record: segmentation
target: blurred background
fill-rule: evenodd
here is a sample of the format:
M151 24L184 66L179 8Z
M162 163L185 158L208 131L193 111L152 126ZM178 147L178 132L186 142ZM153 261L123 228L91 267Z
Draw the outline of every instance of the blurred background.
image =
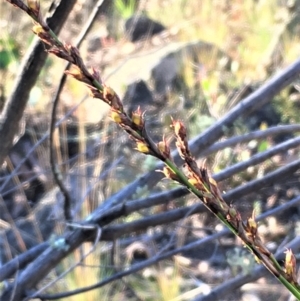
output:
M104 82L119 94L128 113L140 108L144 111L151 136L157 142L163 134L172 142L171 117L183 120L187 127L190 139L195 137L216 122L243 99L258 88L269 78L297 59L300 52L300 1L234 0L113 0L104 0L97 17L80 50L87 67L98 69ZM61 224L62 196L53 181L49 161L49 144L46 136L49 129L52 100L66 64L50 54L31 93L21 127L9 156L0 171L0 255L2 264L40 242L51 238L51 232L61 233L65 227ZM60 96L57 119L60 123L55 135L55 149L57 160L71 194L75 197L74 214L78 220L83 219L110 196L156 166L156 160L133 151L134 144L108 117L108 105L90 97L85 86L69 77ZM97 290L69 298L68 300L141 300L193 300L237 275L251 273L256 263L237 239L229 235L198 249L182 254ZM53 292L70 290L93 283L155 254L168 243L174 248L208 236L224 227L204 209L201 214L167 226L155 227L144 233L133 234L112 243L103 243L78 267L47 290ZM0 111L11 92L22 61L35 38L31 29L33 24L29 17L4 1L0 2ZM300 82L296 81L268 103L246 117L237 119L233 126L227 129L222 141L248 132L285 124L299 124ZM255 207L257 215L285 203L300 195L299 171L284 180L273 183L231 202L239 208L246 219ZM298 135L292 132L238 144L210 153L205 159L211 173L215 174L234 164L250 159L254 155L267 150ZM297 236L300 228L298 207L293 207L282 215L266 219L260 225L261 234L272 250L278 249L284 238ZM222 190L227 191L259 178L299 158L299 146L279 154L256 166L252 166L220 183ZM221 300L288 300L288 294L272 277L265 277L234 290ZM63 41L74 43L96 4L93 0L78 0L59 37ZM195 198L188 196L130 215L123 221L129 221L193 203ZM132 197L136 199L177 187L174 183L164 180L150 190L143 187ZM57 267L46 283L79 259L81 253L90 247L85 245ZM44 16L54 2L45 0L40 2ZM51 215L51 222L44 222ZM20 234L16 237L13 228Z

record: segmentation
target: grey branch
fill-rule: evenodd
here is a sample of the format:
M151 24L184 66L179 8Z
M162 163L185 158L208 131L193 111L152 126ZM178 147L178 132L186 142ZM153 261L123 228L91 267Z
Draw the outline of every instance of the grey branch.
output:
M33 297L38 297L43 299L52 300L63 298L82 293L101 287L116 280L137 272L162 260L166 259L177 254L185 252L203 246L209 242L216 240L231 232L227 229L211 235L203 239L201 239L174 250L163 253L159 253L149 259L146 260L141 263L133 265L132 267L124 271L115 274L93 285L67 292L50 295L46 295L30 296ZM239 287L244 284L259 278L266 274L268 272L264 266L259 266L250 276L248 275L239 280L240 276L229 281L224 284L225 287L219 286L217 292L212 291L211 299L205 300L205 301L218 299L212 299L216 292L219 296L220 291L224 294L229 292L228 288ZM257 219L259 221L271 215L275 215L286 210L292 206L298 205L300 201L300 196L287 203L282 205L259 216ZM289 243L287 247L296 250L300 248L300 239L298 238ZM283 250L280 250L277 255L277 258L283 258ZM256 272L260 272L257 275Z

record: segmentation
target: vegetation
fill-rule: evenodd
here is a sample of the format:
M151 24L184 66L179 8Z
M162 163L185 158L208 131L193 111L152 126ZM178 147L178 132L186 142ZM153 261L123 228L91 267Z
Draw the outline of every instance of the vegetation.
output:
M48 3L14 0L9 2L23 11L34 21L33 31L39 38L23 59L20 76L14 80L21 56L31 40L28 21L22 19L23 29L20 36L7 32L0 39L1 52L0 71L6 80L1 87L2 110L0 131L1 190L1 219L3 226L0 237L1 260L0 275L3 300L59 299L78 300L97 300L101 297L110 300L245 300L251 294L263 300L285 298L290 293L300 301L300 292L296 265L299 241L297 237L299 192L299 130L297 109L300 62L296 59L298 3L278 4L259 1L165 1L109 1L63 1L56 7L51 7L47 22L42 13ZM135 12L134 16L147 15L169 28L157 36L147 36L134 44L122 39L121 24ZM266 291L248 292L239 288L247 282L254 282ZM132 97L131 88L135 91L148 91L149 100ZM11 10L7 3L1 7L19 18L20 10ZM17 33L21 26L13 22L8 28ZM279 287L278 280L287 290L270 290L269 287ZM84 94L84 84L89 92L89 98ZM68 16L67 25L60 31Z

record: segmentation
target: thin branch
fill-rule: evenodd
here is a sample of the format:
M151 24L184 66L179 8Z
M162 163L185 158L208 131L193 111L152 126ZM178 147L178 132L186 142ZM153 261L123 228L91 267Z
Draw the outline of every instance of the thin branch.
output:
M87 257L95 250L97 244L100 240L101 239L102 229L96 225L94 228L97 230L93 244L88 252L87 252L80 257L79 261L78 261L70 267L67 269L60 275L50 282L48 283L37 291L36 293L39 294L46 289L53 285L58 281L64 277L73 270ZM28 301L32 298L25 298L25 299L21 301Z
M195 205L171 210L166 212L153 215L131 222L123 223L125 224L114 225L108 226L103 228L102 239L105 240L110 240L110 241L126 234L147 229L150 227L154 227L160 225L169 224L173 222L177 221L185 217L190 216L203 211L203 205L200 203Z
M220 142L218 142L212 145L201 153L201 157L206 157L206 156L221 150L223 150L228 147L231 147L235 145L245 143L255 139L262 139L268 137L275 136L281 134L290 134L294 132L300 131L300 127L299 123L294 125L279 125L272 127L268 128L265 130L260 130L248 133L243 135L237 136L232 137Z
M222 236L224 231L217 233L212 235L207 238L202 239L171 251L167 252L163 254L156 255L151 258L144 261L138 264L133 265L132 267L126 270L122 271L107 278L93 285L71 291L63 293L56 294L50 295L32 295L29 297L35 297L50 300L54 300L71 296L86 292L103 286L114 281L122 278L129 275L137 272L145 268L157 263L162 260L170 257L179 253L185 252L190 250L201 246L212 240L218 239Z
M55 161L54 142L54 133L56 121L56 113L59 101L59 98L65 84L67 75L64 71L64 73L60 80L58 87L54 96L52 100L53 106L52 104L51 120L49 132L50 132L49 146L50 150L50 164L54 179L64 197L64 215L66 220L68 221L72 220L71 207L71 197L63 181L63 178L61 174ZM79 48L90 30L94 22L100 11L100 8L104 0L99 0L91 13L89 18L84 27L79 35L75 44L76 47ZM65 71L69 69L71 65L70 61L65 67Z
M49 242L42 242L28 250L19 255L10 261L6 263L0 267L0 282L10 278L19 270L24 269L27 265L33 261L43 252L49 247ZM133 237L122 238L118 242L120 246L127 246L132 243L139 240L153 240L157 239L158 240L162 238L163 234L159 233L159 234L156 233L150 236L147 234L138 235ZM102 248L101 253L106 252L110 248L110 244L108 242L105 247ZM99 267L98 266L93 267Z
M246 169L250 166L258 164L275 155L279 153L295 147L299 146L300 142L300 138L294 138L277 145L272 148L261 153L256 154L246 161L235 164L212 176L218 182L222 181ZM261 188L268 184L275 182L281 177L283 177L295 172L299 167L298 161L289 164L284 167L280 168L275 171L264 176L263 178L254 180L248 183L230 191L223 196L225 200L232 201L239 198L245 194L251 192L251 187L255 187L256 191ZM180 187L167 192L163 192L157 195L149 197L149 201L156 203L155 198L162 198L165 200L172 198L181 197L186 195L190 193L186 188ZM100 205L90 216L96 216L111 204L110 201L115 199L116 195L111 197L106 201L104 202L104 206Z
M271 78L263 85L247 97L232 109L223 117L206 130L198 137L194 138L190 143L190 149L194 154L200 151L200 155L210 146L222 136L228 127L232 126L235 120L252 112L258 110L262 106L272 100L275 95L290 84L296 79L297 79L300 73L300 60L298 60Z
M294 138L277 145L270 149L266 151L256 154L246 161L240 162L226 168L217 174L213 175L213 177L217 182L221 182L250 167L258 164L281 152L287 151L287 150L298 146L300 142L300 138ZM255 187L256 191L261 188L265 187L265 185L274 184L278 179L281 180L281 176L287 176L292 173L294 173L296 169L292 166L289 170L289 166L294 164L294 161L284 167L279 169L278 168L276 173L272 172L267 174L263 177L259 179L256 179L251 182L252 187ZM174 199L188 195L190 193L185 187L179 187L174 189L155 194L152 195L146 198L151 204L156 205L160 204L160 200L166 202L171 199ZM238 187L227 192L223 196L224 199L228 201L234 201L238 199L251 191L246 184Z
M36 258L48 247L49 247L49 243L47 242L43 242L23 253L2 266L0 269L0 282L11 277L18 270L20 270L24 268L27 264L31 262Z
M274 171L269 173L262 178L250 181L243 185L231 190L231 191L224 195L224 199L229 200L235 200L247 194L251 193L260 189L263 187L266 187L276 182L281 181L288 176L294 173L298 170L300 169L300 159L299 159L282 167L277 169Z
M122 236L131 233L135 231L145 230L151 227L168 223L174 222L186 216L201 212L204 207L204 204L197 204L192 206L170 210L170 211L154 215L141 219L128 223L107 226L103 228L102 235L102 240L107 241L111 241L121 237ZM260 221L270 216L275 216L289 209L298 205L300 201L300 195L286 203L269 210L265 212L258 216L256 220ZM93 240L93 236L91 236L86 240ZM231 233L228 229L227 234Z
M214 178L214 179L219 182L223 180L220 179L224 179L232 177L235 174L242 171L247 169L248 167L255 166L261 163L278 154L286 152L290 149L294 148L299 147L300 143L300 137L290 139L286 141L274 146L267 150L263 152L258 153L254 155L249 159L243 162L240 162L223 170L217 174Z

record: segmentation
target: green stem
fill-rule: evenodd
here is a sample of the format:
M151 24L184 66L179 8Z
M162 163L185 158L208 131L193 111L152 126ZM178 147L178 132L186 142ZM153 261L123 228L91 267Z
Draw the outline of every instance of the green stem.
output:
M298 299L296 300L300 300L300 289L295 286L294 284L290 283L287 279L280 275L278 278L278 279L294 296Z
M180 180L180 182L184 185L194 194L200 199L204 197L203 193L202 193L192 184L191 184L186 176L171 160L167 159L165 163L177 176ZM249 251L254 254L259 253L254 246L245 241L240 237L237 229L233 226L231 224L221 213L215 213L213 212L218 219L235 235L241 238L244 242ZM288 281L285 277L281 275L277 276L268 267L268 269L287 289L300 301L300 289L293 284ZM272 253L269 258L273 264L273 267L280 273L282 273L282 269L280 265ZM261 258L267 269L268 265L264 260L264 258ZM209 209L210 209L205 203L204 205Z

